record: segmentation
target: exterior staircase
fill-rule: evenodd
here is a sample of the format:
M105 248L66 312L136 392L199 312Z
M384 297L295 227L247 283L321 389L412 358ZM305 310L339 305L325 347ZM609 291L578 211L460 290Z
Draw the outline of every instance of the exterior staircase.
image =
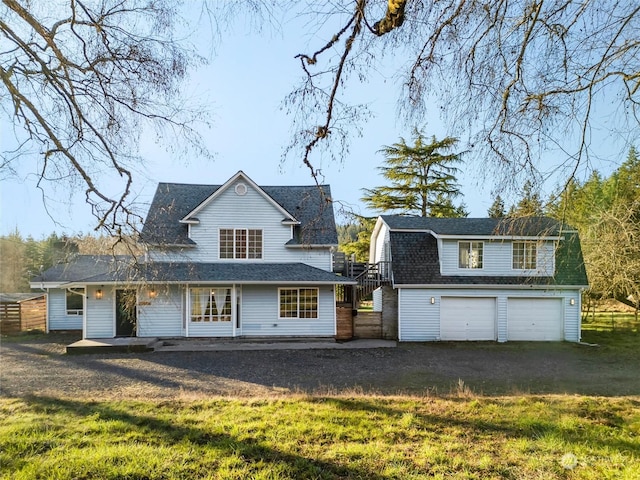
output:
M364 270L354 278L358 283L355 289L354 302L354 307L355 307L375 290L381 286L390 284L390 262L379 262L375 264L364 264L365 266Z
M356 309L362 300L369 296L373 291L381 286L390 284L391 274L391 266L390 262L379 262L375 264L363 263L356 262L353 257L349 258L343 252L334 252L333 263L333 272L354 279L359 283L352 288L346 288L342 291L340 303L349 303Z

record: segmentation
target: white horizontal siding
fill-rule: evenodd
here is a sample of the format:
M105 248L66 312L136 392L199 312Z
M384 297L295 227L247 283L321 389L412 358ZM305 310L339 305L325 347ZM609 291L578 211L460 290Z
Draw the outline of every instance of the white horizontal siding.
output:
M319 286L319 292L318 319L278 319L279 309L279 295L277 286L245 286L242 291L241 326L241 335L246 336L335 336L335 300L332 286Z
M137 335L141 337L153 337L157 336L166 337L183 336L183 289L178 286L159 286L154 289L157 293L156 298L151 298L147 289L142 289L139 294L138 300Z
M95 298L95 292L98 287L88 287L87 290L85 317L86 315L86 325L85 338L113 338L115 335L115 292L110 288L101 288L103 292L103 296L100 300Z
M66 302L66 289L49 289L47 297L48 307L48 330L81 330L83 326L83 315L67 315Z
M483 241L483 269L459 269L459 241L454 239L446 239L441 241L441 247L440 258L442 274L447 275L480 276L552 276L554 272L555 245L554 241L544 241L539 243L537 249L537 262L538 268L534 270L513 270L513 262L512 241L506 240L502 241Z
M188 333L189 337L231 337L233 334L233 326L232 321L223 322L219 322L189 322L188 329Z
M445 289L401 288L399 292L399 340L404 341L428 341L439 340L440 302L442 297L491 297L496 299L497 311L497 334L499 342L507 341L507 323L508 309L507 304L509 298L557 298L562 299L564 307L564 340L574 342L579 341L581 320L580 313L580 291L576 289L551 289L547 290L533 289L469 289L459 288ZM429 302L432 296L435 301L434 305ZM570 304L573 297L574 305Z
M332 270L331 253L329 248L288 248L284 246L292 237L292 226L281 224L285 216L270 202L249 185L246 195L236 195L233 184L197 213L199 224L190 225L190 237L197 245L193 248L176 248L156 249L149 251L150 259L157 261L177 261L214 262L219 261L219 230L237 228L261 229L263 233L263 259L238 260L226 259L221 261L280 263L301 262L328 271Z
M378 233L375 241L374 258L372 259L372 263L376 263L388 260L388 252L390 237L389 229L387 225L383 223Z
M575 342L581 341L581 296L579 291L574 291L567 294L564 298L564 337L566 341ZM575 303L571 306L571 300Z
M373 311L376 312L381 312L383 307L382 302L382 288L378 288L372 292L373 307Z
M420 289L399 289L398 301L399 337L399 341L432 341L439 340L440 334L440 304L439 300L432 304L430 302L431 295L426 295L424 290Z

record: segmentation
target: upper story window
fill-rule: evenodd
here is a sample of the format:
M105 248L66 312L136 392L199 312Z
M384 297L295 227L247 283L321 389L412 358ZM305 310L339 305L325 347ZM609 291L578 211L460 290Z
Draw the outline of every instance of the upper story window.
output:
M220 240L219 245L220 259L262 259L263 238L262 230L258 229L241 229L220 229Z
M537 243L534 241L522 241L513 243L513 269L526 270L537 268Z
M83 311L84 289L82 289L82 293L77 293L67 290L66 295L66 311L67 315L76 315L80 316L83 315Z
M459 268L464 269L479 269L483 268L483 242L460 241L459 244Z

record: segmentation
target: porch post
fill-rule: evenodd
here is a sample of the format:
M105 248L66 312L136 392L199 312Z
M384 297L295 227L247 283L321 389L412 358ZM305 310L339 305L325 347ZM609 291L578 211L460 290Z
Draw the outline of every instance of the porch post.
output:
M237 321L237 307L236 290L236 286L234 283L231 288L230 296L231 306L231 310L232 332L232 337L236 337L237 333L237 327L236 329Z
M185 337L189 337L189 323L191 315L190 291L189 285L190 284L187 284L185 290L185 301L186 303L184 313L185 311Z

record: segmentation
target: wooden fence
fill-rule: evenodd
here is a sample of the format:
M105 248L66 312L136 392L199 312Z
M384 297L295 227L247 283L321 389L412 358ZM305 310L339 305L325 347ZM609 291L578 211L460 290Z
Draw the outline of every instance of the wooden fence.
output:
M368 312L358 311L357 315L353 319L354 323L353 332L355 338L370 339L378 339L382 338L382 316L381 312Z
M0 302L0 333L5 334L11 334L31 330L40 330L44 331L46 328L46 297L43 296L35 298L21 301L6 301Z

